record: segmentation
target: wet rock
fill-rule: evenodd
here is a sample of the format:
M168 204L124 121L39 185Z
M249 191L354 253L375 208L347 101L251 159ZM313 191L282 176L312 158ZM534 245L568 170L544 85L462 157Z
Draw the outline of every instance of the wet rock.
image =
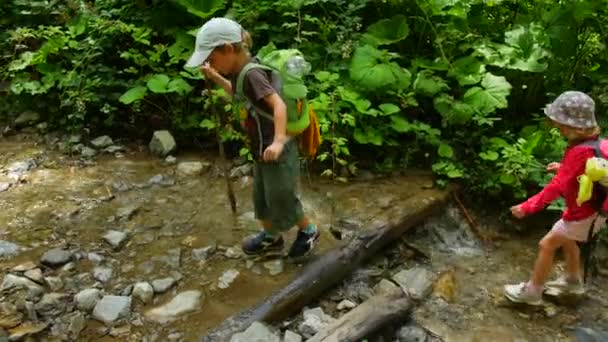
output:
M30 336L34 336L45 330L48 326L48 323L41 323L43 322L36 323L32 323L28 322L21 325L15 328L9 330L10 335L9 337L9 341L20 341L25 338Z
M175 157L171 155L170 155L165 158L165 163L169 165L172 165L176 163L177 161L176 157Z
M120 249L127 239L128 235L127 233L119 231L113 230L109 230L103 237L105 241L111 245L113 249L118 250L116 249Z
M251 164L246 164L233 168L230 172L230 178L238 178L246 176L249 176L253 174L253 165Z
M241 257L242 257L243 254L240 248L235 247L231 247L226 249L225 254L224 252L225 257L232 259L237 259Z
M281 340L279 334L271 330L269 327L262 323L258 322L255 322L244 331L240 333L235 334L231 337L230 342L280 342Z
M449 303L453 303L455 299L456 287L456 283L454 274L451 270L446 272L443 272L435 282L433 286L433 294L438 297L442 298L444 300Z
M121 290L120 293L121 296L128 296L132 295L133 290L135 285L131 284L129 285L128 285Z
M162 324L173 321L181 315L191 312L199 308L202 294L200 291L192 290L180 293L169 302L159 307L147 311L145 315L150 319Z
M349 310L354 308L358 305L357 304L349 300L342 300L337 306L337 310L341 311L345 310Z
M167 338L170 341L178 341L182 339L183 335L183 334L176 332L175 332L168 335Z
M286 330L284 335L283 342L301 342L302 340L302 336L290 330Z
M192 250L192 258L197 261L201 261L206 260L212 255L216 252L216 247L215 245L211 245L209 246Z
M165 157L175 151L177 147L176 143L173 137L169 131L164 130L154 132L153 136L149 144L149 148L150 152L156 155L161 157Z
M122 337L124 338L131 334L131 327L127 325L123 325L125 326L117 327L112 327L109 333L110 336L117 338Z
M44 290L41 286L30 280L24 277L20 277L12 274L7 274L4 278L1 288L2 291L8 290L14 288L23 288L27 289L29 296L36 297L42 294Z
M190 176L196 176L202 174L204 169L209 168L210 164L209 163L197 162L180 162L177 166L177 172L179 175Z
M94 149L87 146L82 146L80 149L80 153L83 158L87 159L91 159L97 155L97 151Z
M11 271L14 272L23 272L35 269L37 267L36 263L35 263L31 261L27 261L12 268Z
M102 149L107 147L113 144L113 140L108 136L107 135L103 135L96 138L91 141L91 145L96 148L98 149Z
M111 185L114 190L118 192L124 192L129 191L132 187L130 184L123 180L120 180L113 182Z
M20 246L14 243L2 240L0 240L0 258L8 257L17 255L20 252L21 248Z
M236 270L232 269L224 272L220 278L218 280L218 288L223 289L225 289L229 287L233 281L237 278L240 273Z
M42 264L53 267L58 267L64 265L72 260L73 254L72 252L60 248L56 248L46 252L42 255L41 260Z
M395 337L396 341L403 342L426 342L428 335L427 331L423 328L415 324L413 324L404 326L397 332Z
M123 207L119 208L116 213L116 217L119 219L124 220L130 220L133 216L140 208L141 207L137 204L133 204Z
M270 275L273 276L280 274L283 272L284 268L283 260L281 259L278 259L270 261L264 263L263 266L268 270Z
M50 335L61 339L65 341L75 341L79 340L79 336L81 332L86 326L86 315L79 311L76 311L71 313L56 320L55 324L52 326Z
M545 306L544 309L545 315L549 318L551 318L557 315L558 312L556 307L552 306Z
M596 330L586 327L578 327L574 329L571 335L575 342L601 342L608 341L608 331L600 331Z
M319 331L326 327L326 326L334 321L334 318L324 313L320 307L310 309L305 309L303 313L304 321L300 324L299 329L300 333L306 338L310 338Z
M176 280L174 278L168 277L166 278L153 280L152 282L152 286L154 290L155 293L163 293L165 292L176 284Z
M36 123L40 120L40 116L39 113L31 111L27 111L22 113L14 120L14 126L18 128L21 128L32 125Z
M32 169L36 167L36 161L33 159L28 159L26 160L14 162L6 168L7 174L8 177L14 180L18 180L26 173Z
M88 253L87 257L91 262L95 263L99 263L105 260L105 257L99 254L95 253ZM112 245L113 246L111 242L106 239L106 241ZM112 238L110 240L114 241ZM120 246L120 242L118 245ZM105 237L104 238L105 240Z
M154 289L152 285L151 285L147 282L137 282L133 287L133 289L132 294L133 298L140 300L142 303L146 304L150 303L153 298L154 294Z
M81 291L75 295L74 300L78 309L87 312L89 312L95 308L101 297L101 291L95 288L86 289Z
M411 295L413 299L419 300L425 298L430 293L434 279L434 274L423 268L417 267L410 269L401 271L393 276L393 280L405 291Z
M34 303L30 301L25 301L24 304L24 308L29 320L33 321L37 321L38 320L38 316L36 312Z
M111 145L106 147L103 149L103 152L111 154L116 154L116 155L118 158L119 152L125 152L126 150L124 146L115 145Z
M94 278L102 283L106 283L111 279L113 274L113 270L111 268L105 267L95 267L93 271L93 274Z
M169 268L173 269L177 269L180 267L181 261L181 250L180 248L176 248L168 251L167 255L159 258L158 259L162 262L166 263Z
M10 183L0 182L0 193L7 191L11 186L11 184ZM0 256L2 255L0 250ZM0 242L2 242L1 240ZM0 248L1 250L1 246Z
M172 178L161 174L159 174L152 177L148 180L148 184L153 185L157 185L166 187L175 185L176 181Z
M8 303L0 303L0 328L4 329L8 329L13 328L17 326L22 323L23 317L23 313L19 312L16 306Z
M67 272L71 272L75 270L75 263L73 262L69 262L62 267L62 271Z
M110 325L120 319L128 318L131 312L131 297L123 296L106 295L96 304L93 313L93 318L105 323L106 325Z
M374 288L375 293L378 294L385 294L391 292L398 287L395 283L387 279L382 279Z
M44 279L51 291L56 291L60 290L63 286L63 281L58 277L45 277L45 279Z
M58 293L46 293L42 298L35 306L37 312L44 316L48 316L55 317L61 315L66 309L66 299L68 298L68 294Z
M27 270L24 274L25 277L35 282L40 284L43 283L44 280L42 272L39 268L34 268L36 269Z

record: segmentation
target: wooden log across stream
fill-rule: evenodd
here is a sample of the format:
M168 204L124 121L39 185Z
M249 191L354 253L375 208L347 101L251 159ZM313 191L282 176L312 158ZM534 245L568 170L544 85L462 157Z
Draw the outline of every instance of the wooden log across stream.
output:
M255 321L266 322L274 322L284 319L297 312L341 281L370 258L389 244L395 241L411 228L419 224L436 210L441 207L448 197L449 192L436 189L420 189L404 201L402 205L392 207L387 209L385 221L376 221L360 231L348 242L341 246L327 252L306 266L296 278L283 288L253 307L228 318L221 324L202 337L202 341L206 342L229 341L231 336L246 329ZM404 310L408 309L409 298L405 297L396 302L405 305ZM394 313L388 312L381 316L389 320ZM368 328L363 328L358 330L365 333L370 332ZM375 322L368 327L374 327L382 322ZM379 298L379 302L387 299ZM396 314L402 313L400 308Z

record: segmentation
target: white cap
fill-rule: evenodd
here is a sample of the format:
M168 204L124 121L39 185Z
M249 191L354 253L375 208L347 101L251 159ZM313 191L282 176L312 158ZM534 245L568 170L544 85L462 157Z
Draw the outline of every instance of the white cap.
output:
M204 63L215 48L226 44L239 43L242 41L242 27L236 22L230 19L224 18L212 18L203 25L199 30L196 37L195 51L185 65L187 67L194 67L199 66Z

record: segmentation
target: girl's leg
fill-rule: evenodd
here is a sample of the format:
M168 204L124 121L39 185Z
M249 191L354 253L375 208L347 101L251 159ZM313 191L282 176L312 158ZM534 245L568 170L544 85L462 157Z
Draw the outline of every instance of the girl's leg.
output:
M545 282L552 270L555 251L566 244L570 241L567 237L554 231L550 231L539 243L539 252L534 267L530 282L535 288L542 288Z
M567 277L571 280L578 280L580 277L580 250L575 240L569 240L562 246L563 248L566 264L566 269Z

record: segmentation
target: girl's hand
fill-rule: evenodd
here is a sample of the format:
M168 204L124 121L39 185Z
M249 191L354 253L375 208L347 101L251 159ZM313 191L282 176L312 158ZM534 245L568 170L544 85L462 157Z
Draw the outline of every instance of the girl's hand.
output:
M553 162L549 164L548 164L546 168L546 171L549 172L557 172L561 166L561 164L557 162Z
M206 79L209 79L215 82L219 79L220 79L221 76L218 71L211 66L208 62L206 62L200 66L200 69Z
M271 145L266 148L263 154L263 160L267 162L271 161L275 161L278 159L282 152L284 148L284 143L275 141Z
M517 218L520 219L526 216L525 212L524 211L521 207L521 205L517 205L510 208L512 215Z

